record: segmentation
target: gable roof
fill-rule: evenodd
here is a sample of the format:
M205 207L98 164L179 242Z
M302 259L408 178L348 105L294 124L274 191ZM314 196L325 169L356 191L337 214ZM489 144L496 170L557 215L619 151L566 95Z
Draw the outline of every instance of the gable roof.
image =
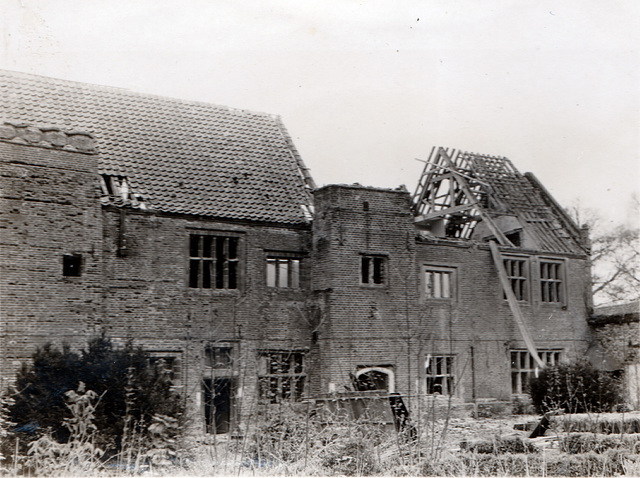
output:
M36 126L45 125L90 132L96 139L101 174L124 176L131 192L140 195L147 209L163 212L203 215L217 218L262 221L289 224L309 223L307 208L311 205L310 189L315 185L279 118L275 116L209 104L141 94L125 90L0 70L0 117L6 121L27 123Z
M582 242L580 230L532 173L521 174L508 158L438 148L434 148L426 164L413 199L413 209L417 223L429 226L436 220L444 221L444 230L447 237L484 240L496 239L503 245L558 253L587 254L587 249ZM523 234L522 244L513 244L507 236L514 233Z

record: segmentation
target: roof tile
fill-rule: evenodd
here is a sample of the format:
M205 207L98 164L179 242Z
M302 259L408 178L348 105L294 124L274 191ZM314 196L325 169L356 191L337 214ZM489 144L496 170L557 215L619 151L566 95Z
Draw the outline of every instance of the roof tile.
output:
M279 119L269 115L196 102L140 94L124 90L0 70L0 89L2 93L0 116L10 121L37 125L53 125L63 129L88 131L96 138L101 173L126 176L133 192L141 194L147 208L159 211L291 224L308 223L299 205L311 205L309 188L304 179L304 166Z

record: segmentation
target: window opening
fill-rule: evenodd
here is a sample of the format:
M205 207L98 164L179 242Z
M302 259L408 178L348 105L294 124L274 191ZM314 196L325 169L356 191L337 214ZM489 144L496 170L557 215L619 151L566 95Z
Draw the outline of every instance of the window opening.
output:
M426 394L454 395L455 389L454 355L429 355L426 360L425 368L426 370Z
M528 387L532 377L537 377L539 370L535 360L527 350L510 350L511 368L511 372L512 394L522 394L529 393ZM562 355L562 350L537 350L538 354L542 361L548 366L556 366L560 362Z
M285 400L298 401L303 397L306 380L305 359L305 352L274 351L263 353L260 358L259 389L261 398L269 401L273 404Z
M526 259L506 258L504 262L505 269L512 289L517 300L521 301L525 301L528 299L527 290L527 272ZM504 294L504 298L506 299L506 294Z
M300 259L276 257L267 257L267 286L277 288L299 288L300 276Z
M453 297L453 277L454 269L436 268L427 267L425 270L425 296L428 298L438 298L449 299Z
M238 289L238 247L239 239L235 237L227 237L211 235L191 234L189 244L189 287L194 288L217 289Z
M160 355L149 357L149 363L161 373L166 375L173 384L177 383L179 376L178 359L174 356L165 356Z
M82 256L79 254L64 254L63 257L63 276L76 277L81 275L81 270Z
M232 365L232 348L227 346L208 346L205 350L205 366L216 369L229 369Z
M381 256L376 256L366 255L361 257L361 283L366 284L383 284L385 279L385 272L384 268L385 264L385 257Z
M563 301L562 292L562 262L540 261L540 275L541 297L541 302L553 302L558 303Z
M204 401L205 423L206 432L212 434L221 434L228 433L230 429L232 404L232 386L231 379L227 378L221 378L219 379L204 379L202 384L203 388Z

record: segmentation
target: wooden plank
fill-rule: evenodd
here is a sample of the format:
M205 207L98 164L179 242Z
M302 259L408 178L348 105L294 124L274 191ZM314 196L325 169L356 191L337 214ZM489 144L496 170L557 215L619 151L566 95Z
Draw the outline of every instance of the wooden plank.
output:
M541 368L545 368L545 364L540 358L532 338L527 328L517 300L509 282L508 276L505 269L502 256L495 241L489 241L490 246L493 259L498 272L499 277L514 319L529 351L529 352L536 362Z
M444 209L443 209L425 214L415 217L414 222L417 223L439 217L444 217L445 215L463 211L474 208L474 204L466 204L458 206Z

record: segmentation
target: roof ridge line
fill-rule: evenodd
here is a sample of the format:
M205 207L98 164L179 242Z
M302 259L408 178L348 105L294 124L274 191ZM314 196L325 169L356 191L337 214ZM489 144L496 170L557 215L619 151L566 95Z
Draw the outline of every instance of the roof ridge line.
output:
M5 74L10 77L17 75L33 79L52 80L68 86L77 88L84 86L95 90L104 91L111 91L115 93L124 93L143 98L154 98L187 104L208 107L213 107L230 111L272 119L277 115L261 111L233 107L217 103L198 100L188 99L165 95L150 93L145 93L125 87L98 84L84 81L70 80L49 76L13 70L9 70L0 68L0 75Z

